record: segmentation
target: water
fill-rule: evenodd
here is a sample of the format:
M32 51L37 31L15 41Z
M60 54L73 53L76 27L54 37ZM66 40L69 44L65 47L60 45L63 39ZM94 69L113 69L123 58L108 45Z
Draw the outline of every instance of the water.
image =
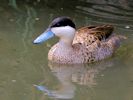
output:
M122 3L125 1L121 0L121 2L115 4L113 1L109 0L109 4L103 0L99 3L88 1L89 2L83 1L85 2L80 1L76 2L75 0L72 2L72 6L68 7L64 6L55 4L56 7L51 8L52 3L51 2L42 7L43 6L38 6L39 4L34 3L35 6L16 6L13 8L10 6L4 4L0 4L0 100L56 100L60 99L85 100L133 100L133 36L133 10L132 6L133 2ZM95 24L111 23L116 27L114 32L122 34L129 38L121 44L123 44L120 49L116 52L114 56L108 59L95 63L91 64L73 65L73 66L53 64L48 62L47 57L48 51L53 44L59 40L57 38L50 40L45 43L41 45L35 45L31 42L42 32L46 29L51 20L55 17L65 15L72 17L76 23L78 28L84 25ZM47 88L48 92L42 88L45 86ZM36 86L42 86L41 90ZM66 4L68 2L64 1ZM53 94L48 94L49 92Z

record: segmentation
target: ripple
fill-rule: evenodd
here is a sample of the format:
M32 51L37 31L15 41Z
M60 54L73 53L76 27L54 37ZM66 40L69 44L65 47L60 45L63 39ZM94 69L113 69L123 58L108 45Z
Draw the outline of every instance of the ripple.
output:
M105 0L101 0L103 1L96 3L95 1L94 3L95 0L93 2L92 2L90 0L83 2L82 2L78 5L76 7L76 11L80 13L80 14L84 14L93 19L97 21L98 20L99 20L112 23L117 24L122 24L119 26L121 26L125 27L126 25L130 26L131 29L133 26L133 8L130 4L130 2L126 2L125 4L124 0L120 2L121 1L117 2L105 2Z

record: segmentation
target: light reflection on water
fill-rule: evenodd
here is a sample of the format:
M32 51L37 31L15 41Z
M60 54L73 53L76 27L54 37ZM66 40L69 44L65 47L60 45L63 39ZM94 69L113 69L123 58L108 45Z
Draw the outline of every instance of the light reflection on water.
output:
M76 6L76 8L70 11L69 9L59 9L39 8L35 9L27 6L24 11L20 12L10 9L6 9L0 7L0 54L0 99L5 100L17 100L21 99L28 100L49 100L50 98L41 91L40 91L34 87L35 84L38 85L46 86L49 90L54 92L54 98L66 98L68 99L73 98L73 100L87 100L91 99L96 100L133 100L132 92L133 94L133 69L132 65L133 57L133 48L132 44L133 36L133 24L132 17L128 15L133 15L129 10L127 17L116 14L116 16L112 15L112 13L100 12L96 9L99 7L103 10L98 4L93 4L93 8L88 8ZM62 15L66 15L72 17L76 23L78 27L90 24L94 24L111 23L116 26L115 33L125 34L128 38L123 44L113 57L103 61L96 63L92 64L76 65L71 66L63 65L59 65L48 63L47 56L48 51L53 44L57 41L57 39L53 39L42 45L37 46L32 44L32 40L42 32L48 25L52 18ZM124 9L119 8L117 12ZM98 11L99 12L91 12L91 9L94 11ZM120 20L118 16L121 16ZM105 17L104 13L107 15ZM98 14L100 13L100 17ZM94 14L93 16L90 14ZM113 19L109 17L115 18ZM124 22L124 18L126 19Z

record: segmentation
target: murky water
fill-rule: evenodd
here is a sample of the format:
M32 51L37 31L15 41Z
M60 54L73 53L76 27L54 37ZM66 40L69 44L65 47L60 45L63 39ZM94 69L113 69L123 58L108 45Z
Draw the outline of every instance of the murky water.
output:
M74 0L75 5L71 8L63 7L59 5L52 8L51 5L44 7L29 7L31 6L16 7L13 9L7 5L1 5L0 8L0 100L56 100L61 99L84 100L133 100L133 36L133 10L132 6L133 2L126 2L126 0L122 0L116 5L109 0L108 3L103 0L99 3L91 2L88 0L88 2L81 2L80 0L77 2ZM115 32L125 35L129 38L121 44L123 44L120 49L116 52L114 56L108 59L93 64L73 65L74 66L51 64L53 63L48 63L47 56L48 51L53 44L57 42L58 39L52 39L41 45L36 45L32 44L32 40L42 32L43 32L53 18L61 15L71 16L76 23L78 27L91 24L96 24L111 23L116 27ZM42 88L37 88L38 86L42 86ZM44 86L46 89L44 90Z

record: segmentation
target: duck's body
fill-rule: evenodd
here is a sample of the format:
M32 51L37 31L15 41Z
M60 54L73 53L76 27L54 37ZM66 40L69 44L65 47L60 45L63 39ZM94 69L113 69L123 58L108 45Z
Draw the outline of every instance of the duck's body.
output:
M117 48L119 47L120 41L120 40L125 38L124 36L116 35L112 34L113 30L113 26L112 25L94 26L89 26L78 29L80 30L75 31L75 27L71 20L69 18L65 17L61 17L61 19L59 18L55 19L50 26L51 27L50 32L52 31L52 33L53 33L60 38L60 41L51 48L48 54L48 59L53 62L66 64L85 63L89 63L101 60L108 57L112 55L116 49ZM36 43L41 43L44 37L46 38L47 37L42 35L33 42ZM59 24L55 24L59 21L61 22ZM65 23L68 22L68 24ZM62 24L63 26L63 27L61 26ZM59 28L60 27L62 28Z

